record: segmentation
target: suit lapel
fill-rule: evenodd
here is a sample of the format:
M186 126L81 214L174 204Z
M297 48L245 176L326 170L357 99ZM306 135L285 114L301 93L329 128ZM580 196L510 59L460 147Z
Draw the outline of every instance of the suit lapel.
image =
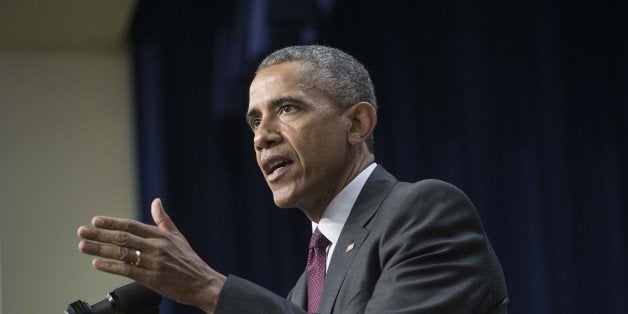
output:
M333 253L331 262L328 269L321 297L319 309L319 313L330 313L333 309L334 304L337 296L348 271L356 255L370 231L365 227L378 210L381 204L397 180L381 166L377 166L365 184L357 199L343 228Z
M293 303L301 307L302 309L307 310L307 289L306 272L303 272L302 274L293 288L290 292L288 296L288 300Z

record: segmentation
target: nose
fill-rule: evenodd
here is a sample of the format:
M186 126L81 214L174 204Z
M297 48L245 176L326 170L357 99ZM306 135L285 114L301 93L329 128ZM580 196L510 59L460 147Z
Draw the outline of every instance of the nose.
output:
M254 146L257 151L270 148L280 143L282 139L281 133L279 131L270 121L262 121L260 125L256 128L254 138Z

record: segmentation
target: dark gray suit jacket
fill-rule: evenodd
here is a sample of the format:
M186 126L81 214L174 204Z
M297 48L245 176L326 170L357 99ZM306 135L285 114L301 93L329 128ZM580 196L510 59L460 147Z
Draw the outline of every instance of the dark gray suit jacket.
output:
M328 269L320 303L320 313L380 313L389 312L422 313L506 313L508 297L501 267L485 234L479 217L473 205L464 193L452 185L436 180L426 180L415 183L399 182L379 165L372 173L358 197L338 240ZM306 280L303 273L286 300L250 282L235 276L229 276L219 298L216 313L302 313L307 306ZM353 250L346 250L353 243Z

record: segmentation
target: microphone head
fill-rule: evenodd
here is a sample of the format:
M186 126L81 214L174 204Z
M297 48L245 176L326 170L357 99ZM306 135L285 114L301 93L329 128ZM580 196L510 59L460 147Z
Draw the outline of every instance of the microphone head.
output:
M118 288L111 292L108 297L112 303L114 309L122 311L125 313L134 313L144 311L144 310L158 306L162 300L162 296L137 282L134 282Z
M93 313L93 312L89 304L81 300L78 300L68 305L68 307L64 313L65 314L78 314L89 313Z

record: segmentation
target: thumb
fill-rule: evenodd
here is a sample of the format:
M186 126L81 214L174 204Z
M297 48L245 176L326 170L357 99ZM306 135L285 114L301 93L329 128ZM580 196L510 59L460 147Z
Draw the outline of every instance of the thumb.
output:
M167 215L160 199L156 197L153 201L151 205L151 214L154 221L159 228L163 230L167 231L171 233L179 233L177 228L168 215Z

